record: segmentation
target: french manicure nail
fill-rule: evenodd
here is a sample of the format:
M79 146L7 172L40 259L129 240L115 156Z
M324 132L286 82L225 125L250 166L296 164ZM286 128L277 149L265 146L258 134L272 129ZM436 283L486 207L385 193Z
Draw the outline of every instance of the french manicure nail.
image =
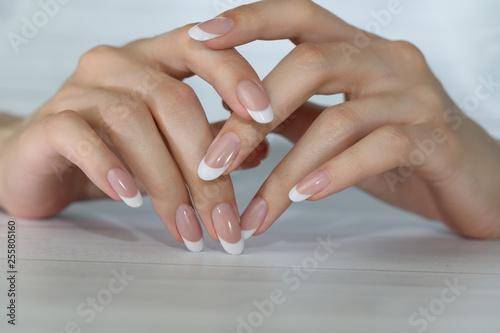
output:
M243 105L247 111L254 120L259 123L267 123L271 122L274 118L274 113L269 101L267 94L254 82L250 80L244 80L238 85L237 90L237 94L240 101Z
M246 240L251 237L262 224L267 214L267 205L264 199L260 198L254 198L250 203L247 208L243 213L241 217L241 231L243 239Z
M307 199L313 195L325 189L328 185L330 181L330 177L328 173L324 171L320 171L312 174L307 177L301 181L295 186L292 189L289 193L289 199L295 202L299 202Z
M134 180L129 176L120 168L114 168L108 171L107 178L110 184L115 191L124 202L126 204L131 207L135 208L139 207L143 204L143 200L142 196L137 187Z
M179 232L182 238L187 249L193 252L198 252L202 251L204 245L203 236L200 224L192 207L186 204L182 204L184 205L179 206L176 212L176 225Z
M238 215L236 215L234 208L229 203L223 203L214 208L212 212L212 217L216 233L217 233L219 240L227 253L234 255L238 255L242 253L244 248L244 241L242 237L241 232Z
M194 39L198 41L207 41L223 35L231 31L233 27L233 23L231 19L223 17L219 17L203 22L191 28L188 32L189 36Z
M198 174L201 179L208 181L216 179L226 171L234 160L240 148L240 143L239 138L234 134L230 132L226 133L213 143L208 150L206 155L200 163L198 170Z

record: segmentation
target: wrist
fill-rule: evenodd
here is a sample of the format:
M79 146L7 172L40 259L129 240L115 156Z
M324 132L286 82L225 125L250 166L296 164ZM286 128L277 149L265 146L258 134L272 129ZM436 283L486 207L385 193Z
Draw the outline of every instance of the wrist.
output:
M4 155L3 154L3 149L5 145L11 136L17 131L19 127L23 122L24 118L5 113L0 113L0 156Z

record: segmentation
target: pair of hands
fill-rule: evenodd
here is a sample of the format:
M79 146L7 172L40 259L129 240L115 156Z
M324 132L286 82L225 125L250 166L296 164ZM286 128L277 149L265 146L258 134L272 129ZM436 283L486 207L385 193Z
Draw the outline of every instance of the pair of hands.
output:
M135 41L121 48L99 46L83 55L75 72L52 99L28 118L12 122L2 128L0 140L1 186L0 205L11 214L33 218L45 217L58 213L73 201L110 197L133 206L141 206L143 192L149 195L156 211L174 238L194 252L203 249L202 230L194 209L211 237L221 242L228 254L242 253L244 240L267 230L293 201L321 199L354 185L389 203L432 219L440 220L457 233L474 238L500 237L500 181L497 172L500 166L500 147L492 138L458 109L429 69L421 52L408 42L389 41L351 26L311 1L267 0L236 8L200 25L189 25L153 38ZM256 167L267 155L270 147L265 138L272 130L297 143L266 180L240 219L229 174L237 168ZM290 39L296 46L263 81L233 47L256 40ZM225 123L209 124L196 93L181 80L196 74L212 85L233 113ZM307 102L312 95L345 93L346 102L327 108Z

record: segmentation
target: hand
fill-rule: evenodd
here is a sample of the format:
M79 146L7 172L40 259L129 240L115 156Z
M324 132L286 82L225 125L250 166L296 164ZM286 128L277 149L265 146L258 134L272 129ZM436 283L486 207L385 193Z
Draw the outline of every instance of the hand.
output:
M26 119L12 119L1 126L0 134L0 204L7 212L21 217L42 218L58 213L73 201L101 198L107 196L133 207L141 206L143 200L135 181L140 183L141 192L149 195L158 214L174 238L184 243L191 251L200 251L203 246L202 230L191 204L190 193L194 205L209 234L216 240L220 239L228 252L238 255L243 249L235 199L230 178L226 175L213 182L202 181L197 174L198 164L221 125L210 127L201 105L193 90L181 80L196 73L212 85L234 111L249 121L253 120L240 99L257 88L267 100L258 77L249 64L234 50L214 51L192 40L187 33L191 25L156 37L135 41L121 48L102 46L93 49L83 55L75 72L51 100ZM265 156L269 145L264 141L242 167L255 167ZM237 137L227 135L227 141L230 145Z
M265 125L251 123L235 114L230 117L216 138L232 133L240 138L240 149L225 173L233 171L269 132L285 121L286 127L285 135L297 144L273 171L242 216L242 227L245 238L264 233L293 201L321 199L354 185L387 202L431 219L439 220L461 235L479 239L500 237L500 146L482 129L460 111L431 72L421 52L409 42L387 40L351 26L311 1L269 0L240 7L220 15L233 29L221 36L203 41L205 45L214 49L223 50L258 39L269 40L288 38L297 45L263 81L275 113L275 120ZM330 95L344 92L347 102L324 109L305 102L315 94ZM197 28L203 30L206 23ZM481 93L488 94L486 87Z

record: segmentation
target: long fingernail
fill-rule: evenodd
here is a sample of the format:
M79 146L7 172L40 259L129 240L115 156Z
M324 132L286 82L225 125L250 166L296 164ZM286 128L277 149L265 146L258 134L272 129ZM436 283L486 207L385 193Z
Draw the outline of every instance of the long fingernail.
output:
M135 208L139 207L143 204L143 200L142 196L137 187L133 179L129 176L122 170L119 168L114 168L108 171L107 178L111 186L124 202L126 204L131 207Z
M243 213L241 217L241 231L243 239L246 240L251 237L262 224L267 214L267 205L265 201L261 198L254 198L250 203L247 208Z
M204 180L209 181L216 179L226 171L235 158L240 148L239 138L234 134L229 132L226 133L213 143L208 150L206 155L199 165L198 172L199 177Z
M223 35L231 31L233 27L233 23L231 19L223 17L219 17L203 22L191 28L188 32L189 36L194 39L198 41L207 41Z
M254 82L250 80L244 80L238 85L237 90L237 94L240 101L254 120L259 123L267 123L271 122L274 118L274 113L269 101L267 94Z
M234 208L229 203L223 203L214 208L212 212L212 217L215 229L217 233L220 242L227 253L234 255L238 255L242 253L244 248L244 241L241 234L239 219L235 212Z
M199 223L195 213L192 207L186 204L182 204L184 205L179 206L176 212L176 222L177 228L182 238L187 249L193 252L198 252L202 251L204 245L203 238L203 234Z
M289 193L289 199L295 202L299 202L307 199L313 195L325 189L328 185L330 181L330 177L328 173L324 171L320 171L312 174L307 177L301 181L295 186L292 189Z

